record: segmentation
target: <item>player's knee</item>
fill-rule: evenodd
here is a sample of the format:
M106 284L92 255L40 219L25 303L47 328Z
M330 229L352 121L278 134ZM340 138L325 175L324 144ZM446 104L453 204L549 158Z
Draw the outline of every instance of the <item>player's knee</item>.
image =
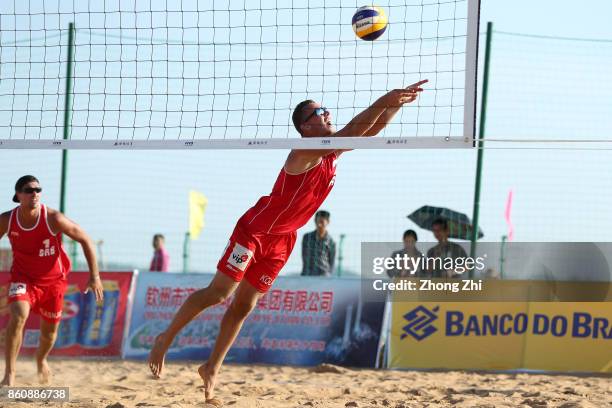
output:
M229 296L230 295L224 292L215 292L217 291L213 292L211 296L213 306L214 305L219 304L224 302Z
M22 330L25 326L28 317L20 314L18 315L12 315L11 318L14 327L18 330Z
M231 314L238 318L244 318L254 309L255 305L255 301L248 299L235 298L232 302L229 309Z
M233 292L234 291L224 288L219 289L215 288L214 291L215 295L214 296L216 303L220 303L224 302L230 297Z
M229 296L225 291L221 291L211 286L207 287L194 292L189 296L188 301L192 304L200 308L204 308L221 303Z
M24 327L28 317L28 311L21 308L16 307L12 307L11 310L11 316L10 318L12 322L17 328L17 329L21 329Z
M224 285L214 284L214 281L204 290L208 291L209 295L213 300L214 304L222 303L228 299L233 293L234 287L228 287Z
M57 337L57 330L53 331L44 331L46 332L41 331L40 336L40 341L51 343L54 343Z

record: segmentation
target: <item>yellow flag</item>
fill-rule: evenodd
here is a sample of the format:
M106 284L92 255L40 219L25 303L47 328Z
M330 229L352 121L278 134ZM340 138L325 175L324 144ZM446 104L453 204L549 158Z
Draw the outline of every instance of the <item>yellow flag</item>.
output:
M199 236L204 226L204 216L208 201L205 195L197 191L191 190L189 194L189 231L191 239L197 239Z

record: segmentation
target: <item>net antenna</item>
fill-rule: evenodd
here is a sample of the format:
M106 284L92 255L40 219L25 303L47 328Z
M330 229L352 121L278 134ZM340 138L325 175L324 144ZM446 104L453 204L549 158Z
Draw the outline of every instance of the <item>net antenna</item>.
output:
M360 5L353 1L285 1L277 0L214 2L191 0L139 2L133 1L67 2L53 0L42 2L0 2L0 148L121 149L232 149L252 148L275 149L304 148L470 148L474 146L479 15L480 0L382 0L375 5L383 9L389 21L385 33L374 41L363 41L352 32L352 17ZM319 101L331 111L337 130L390 89L404 87L425 78L429 80L418 102L404 106L394 119L377 137L321 138L301 138L290 121L293 108L306 98ZM65 114L66 88L72 90L69 116ZM72 53L68 42L71 22L75 27ZM67 75L68 56L73 54L72 75ZM62 119L69 117L66 130Z

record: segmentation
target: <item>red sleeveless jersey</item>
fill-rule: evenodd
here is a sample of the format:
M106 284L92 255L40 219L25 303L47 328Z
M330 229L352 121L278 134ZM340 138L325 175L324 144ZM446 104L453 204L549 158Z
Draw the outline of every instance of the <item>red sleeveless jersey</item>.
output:
M13 253L13 261L11 269L11 280L15 282L24 281L28 283L44 286L65 279L70 269L70 261L62 246L61 234L54 234L50 229L47 218L47 208L41 204L38 218L36 223L32 228L26 229L21 226L17 215L19 206L11 211L8 233Z
M333 152L322 158L321 163L302 173L295 175L287 173L283 167L274 185L270 195L261 197L254 206L249 209L237 223L249 231L273 234L282 234L296 231L308 222L331 191L335 181L337 154Z

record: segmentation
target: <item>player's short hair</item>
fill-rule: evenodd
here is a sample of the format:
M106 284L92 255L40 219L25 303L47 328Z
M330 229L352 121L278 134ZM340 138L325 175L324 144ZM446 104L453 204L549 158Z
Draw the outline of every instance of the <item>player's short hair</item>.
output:
M317 211L317 212L315 215L315 220L320 217L321 217L329 221L330 219L330 214L329 212L324 210L319 210L321 211Z
M158 239L165 240L165 238L163 234L158 233L153 236L153 239L154 241Z
M303 114L302 113L304 107L312 103L317 103L313 100L308 99L301 102L295 107L292 115L292 119L294 126L298 132L298 133L302 134L300 127L302 123Z
M418 237L416 232L414 230L410 229L408 230L406 230L403 235L403 239L405 239L410 236L411 236L416 240L414 241L418 241Z
M441 218L436 218L432 223L432 228L434 225L438 225L441 226L444 230L448 230L448 222L446 218L440 217Z
M38 179L34 176L30 175L24 175L18 179L15 185L15 193L20 192L25 185L31 182L35 182L40 183ZM12 201L16 203L19 203L19 201L16 194L13 195Z

